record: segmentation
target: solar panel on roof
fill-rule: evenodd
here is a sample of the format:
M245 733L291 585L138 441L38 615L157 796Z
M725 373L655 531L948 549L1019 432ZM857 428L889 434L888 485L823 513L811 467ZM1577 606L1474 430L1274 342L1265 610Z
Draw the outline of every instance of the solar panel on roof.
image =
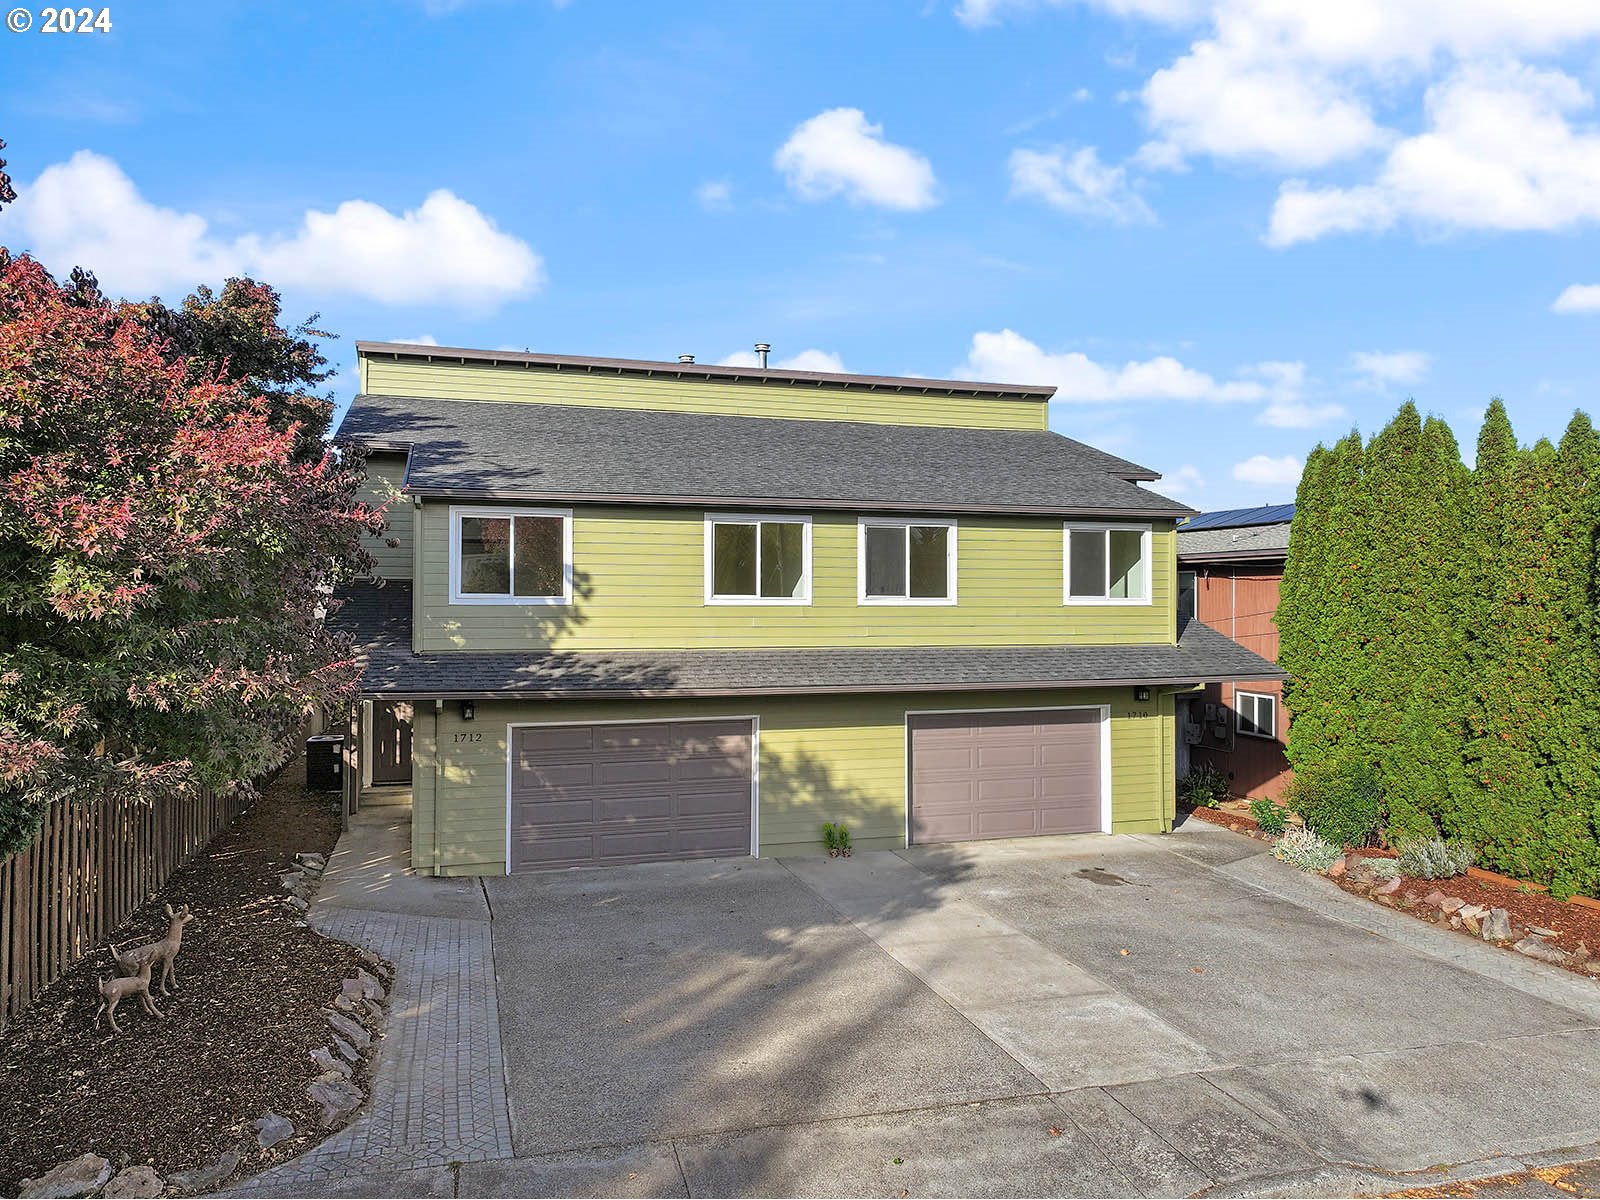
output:
M1295 506L1291 503L1201 513L1180 523L1179 528L1185 531L1232 528L1278 524L1291 521Z

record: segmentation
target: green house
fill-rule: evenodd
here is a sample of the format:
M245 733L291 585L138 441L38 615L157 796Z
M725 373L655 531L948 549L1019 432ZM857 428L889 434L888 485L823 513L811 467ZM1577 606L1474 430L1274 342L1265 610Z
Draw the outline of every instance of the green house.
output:
M1212 681L1281 678L1278 669L1195 620L1178 620L1174 521L1189 509L1146 488L1154 472L1047 430L1050 388L370 343L359 344L360 393L338 435L368 451L372 500L387 504L387 531L373 543L377 578L350 590L330 619L356 636L365 676L346 742L346 807L410 800L413 865L424 874L480 874L710 857L823 853L822 823L846 823L859 850L983 838L1168 830L1175 816L1175 695Z

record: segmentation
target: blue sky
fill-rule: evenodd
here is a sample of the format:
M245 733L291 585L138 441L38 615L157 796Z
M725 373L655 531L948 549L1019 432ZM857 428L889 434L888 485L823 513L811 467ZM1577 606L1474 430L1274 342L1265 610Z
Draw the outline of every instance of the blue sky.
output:
M1503 396L1524 439L1556 434L1600 383L1600 132L1592 97L1600 82L1600 6L1589 0L1467 4L1452 0L1350 0L1337 6L1254 0L938 0L921 3L620 4L586 0L403 0L325 5L114 3L110 34L0 34L0 133L22 200L0 216L0 243L35 252L59 275L81 262L117 294L169 296L244 270L281 288L292 317L321 311L347 402L357 338L720 362L768 340L777 361L861 371L1058 384L1052 426L1167 473L1157 488L1204 509L1290 499L1304 453L1355 424L1372 433L1406 396L1448 419L1468 446L1487 398Z

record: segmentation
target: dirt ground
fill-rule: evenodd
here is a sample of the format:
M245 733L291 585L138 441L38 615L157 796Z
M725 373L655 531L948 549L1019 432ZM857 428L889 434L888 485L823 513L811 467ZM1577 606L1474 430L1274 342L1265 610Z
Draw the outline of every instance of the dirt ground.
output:
M96 1027L97 977L113 974L109 951L99 948L43 993L37 1004L0 1035L0 1195L15 1195L20 1181L88 1150L103 1156L114 1166L147 1163L163 1176L208 1163L248 1139L242 1175L296 1155L327 1135L318 1127L319 1106L304 1094L318 1070L309 1053L331 1041L322 1012L357 968L376 963L351 946L324 938L301 923L277 877L301 851L330 852L339 832L337 797L305 793L303 763L295 762L264 788L263 797L144 906L112 940L118 944L164 937L168 924L162 905L190 905L197 919L186 927L177 966L182 990L155 1000L166 1016L158 1021L133 1001L123 1001L116 1014L125 1032L113 1037L103 1021ZM294 1122L297 1134L268 1152L257 1150L250 1122L270 1109ZM356 1081L366 1091L366 1063L357 1068Z

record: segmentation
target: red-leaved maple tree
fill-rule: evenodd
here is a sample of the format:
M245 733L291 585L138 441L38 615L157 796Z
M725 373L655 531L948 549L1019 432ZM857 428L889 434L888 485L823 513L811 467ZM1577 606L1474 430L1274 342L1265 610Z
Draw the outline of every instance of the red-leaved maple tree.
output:
M105 803L137 803L160 791L242 788L283 761L304 710L349 697L358 675L348 647L318 617L333 587L372 568L360 538L381 528L381 514L356 500L363 469L358 457L322 444L328 404L252 376L250 365L208 358L177 338L167 309L107 302L87 275L59 285L38 262L0 250L0 855L28 842L50 801L73 796ZM203 294L198 317L181 327L196 346L208 337L204 320L255 320L254 344L278 345L276 295L256 284L238 280L231 310Z

